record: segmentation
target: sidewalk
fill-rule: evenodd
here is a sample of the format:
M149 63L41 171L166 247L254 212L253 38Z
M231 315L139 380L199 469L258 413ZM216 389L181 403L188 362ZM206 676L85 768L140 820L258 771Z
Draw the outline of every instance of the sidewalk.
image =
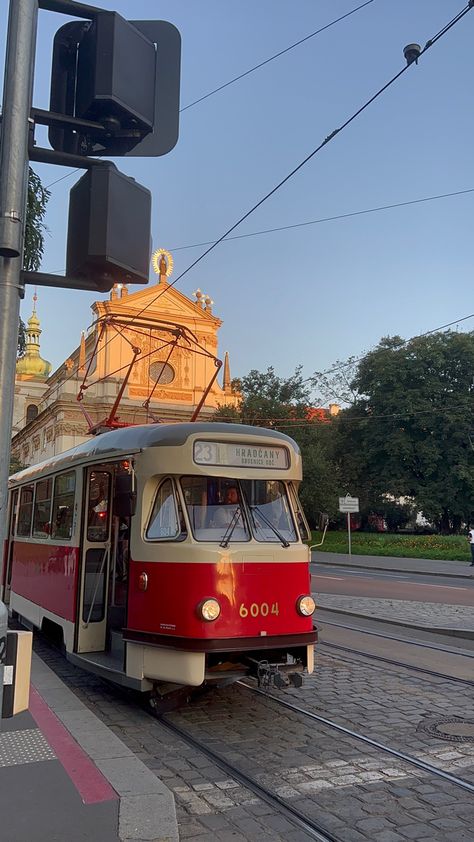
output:
M318 551L311 552L311 563L321 565L340 566L372 570L383 570L391 572L399 572L437 576L474 578L474 568L469 566L469 562L457 561L447 561L427 559L360 555L324 552Z
M420 559L371 556L351 556L343 554L312 552L312 565L358 568L365 571L376 570L391 572L431 575L458 579L458 586L463 589L472 587L473 605L463 605L383 598L363 597L321 593L317 592L317 574L313 576L313 587L316 592L316 600L318 608L325 611L387 623L396 626L400 626L467 639L474 640L474 568L470 568L468 563ZM453 583L449 585L455 597L456 587Z
M0 722L0 835L3 842L109 842L137 842L142 839L157 842L178 842L178 832L173 794L161 782L75 695L37 656L33 654L32 675L29 711Z

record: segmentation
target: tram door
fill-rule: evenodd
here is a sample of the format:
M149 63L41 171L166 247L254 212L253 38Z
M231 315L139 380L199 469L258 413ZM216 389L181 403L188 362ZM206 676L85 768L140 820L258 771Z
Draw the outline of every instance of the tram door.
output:
M107 626L109 572L111 561L111 528L112 516L111 508L112 474L109 470L91 468L86 471L86 502L83 540L79 607L77 652L95 652L105 650Z
M10 600L13 555L14 551L14 535L19 493L17 488L13 493L11 503L9 522L9 534L8 543L4 560L6 564L6 568L4 582L5 587L4 590L3 600L5 604L9 604Z

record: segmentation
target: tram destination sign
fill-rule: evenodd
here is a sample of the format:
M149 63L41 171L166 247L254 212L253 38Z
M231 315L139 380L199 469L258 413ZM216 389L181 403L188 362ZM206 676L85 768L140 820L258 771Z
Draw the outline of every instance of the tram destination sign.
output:
M359 513L359 498L347 495L344 497L339 497L339 511L347 513Z
M265 468L281 470L288 469L290 462L289 454L286 447L244 443L246 444L236 443L196 440L194 444L193 454L194 462L199 465L244 467L249 468Z

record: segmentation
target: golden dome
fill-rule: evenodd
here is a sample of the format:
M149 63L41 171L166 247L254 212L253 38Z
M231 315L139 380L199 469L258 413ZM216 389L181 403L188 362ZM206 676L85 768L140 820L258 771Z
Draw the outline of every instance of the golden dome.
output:
M52 367L50 362L43 359L40 355L40 336L41 332L40 323L36 313L36 295L35 295L32 315L28 320L26 334L26 346L24 355L17 360L16 367L16 375L22 379L46 380L50 373Z

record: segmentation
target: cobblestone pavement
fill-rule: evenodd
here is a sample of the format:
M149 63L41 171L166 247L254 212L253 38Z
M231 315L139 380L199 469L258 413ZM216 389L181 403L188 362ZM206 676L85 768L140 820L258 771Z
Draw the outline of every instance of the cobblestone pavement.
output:
M261 698L236 685L201 697L169 717L243 771L271 789L344 842L405 842L410 839L428 842L474 842L474 799L472 794L351 738L276 705L271 698ZM266 840L301 842L309 838L292 823L240 785L206 757L169 732L137 705L136 700L75 668L40 643L41 655L97 715L175 792L181 839L251 842ZM472 719L472 689L446 680L423 677L393 667L375 665L343 655L318 655L315 675L307 678L303 689L284 692L284 698L408 754L412 754L464 778L474 781L474 743L445 743L418 728L424 721L449 714Z
M425 627L429 629L438 628L474 630L474 610L473 606L454 605L390 599L379 599L367 597L358 597L320 593L316 592L317 607L336 610L347 611L359 615L388 620L398 621L405 624Z

